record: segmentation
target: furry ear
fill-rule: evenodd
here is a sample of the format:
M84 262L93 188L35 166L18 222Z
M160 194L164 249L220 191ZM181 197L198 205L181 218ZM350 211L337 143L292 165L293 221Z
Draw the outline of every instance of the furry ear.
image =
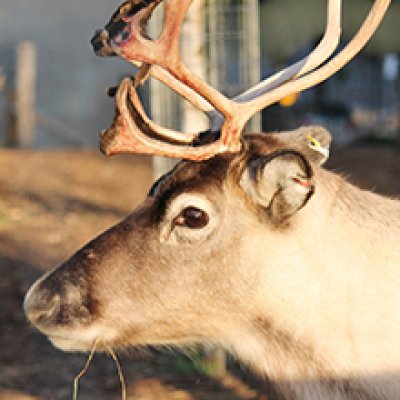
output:
M250 196L255 203L263 207L274 224L279 224L285 221L303 207L314 192L314 186L312 182L312 169L310 164L302 154L293 150L277 151L267 156L260 156L250 160L241 178L241 186Z
M332 139L331 134L324 128L320 126L304 126L292 131L280 132L275 136L287 144L289 148L293 148L298 150L307 157L308 160L322 165L329 157L329 150Z

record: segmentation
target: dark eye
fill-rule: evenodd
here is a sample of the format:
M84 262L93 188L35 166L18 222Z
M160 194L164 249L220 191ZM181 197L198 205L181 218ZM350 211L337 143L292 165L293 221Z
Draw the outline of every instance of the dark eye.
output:
M209 221L209 217L207 213L200 209L193 207L186 207L181 213L175 220L175 224L179 226L185 226L189 228L195 229L199 229L205 227Z

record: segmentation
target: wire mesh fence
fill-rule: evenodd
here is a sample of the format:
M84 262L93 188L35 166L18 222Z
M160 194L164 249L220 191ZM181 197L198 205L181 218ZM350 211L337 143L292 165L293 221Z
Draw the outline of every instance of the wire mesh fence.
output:
M203 0L194 3L186 21L190 26L182 36L182 53L186 63L200 76L229 97L233 97L256 83L260 80L260 48L258 0L223 0L219 1ZM173 94L168 94L168 90L158 83L154 83L151 90L151 111L154 118L160 123L168 125L176 129L182 129L183 114L186 110ZM256 117L250 122L252 130L260 130L260 119ZM162 13L156 19L155 24L161 25ZM190 123L192 129L196 129L196 121ZM204 129L205 125L200 123L198 130Z

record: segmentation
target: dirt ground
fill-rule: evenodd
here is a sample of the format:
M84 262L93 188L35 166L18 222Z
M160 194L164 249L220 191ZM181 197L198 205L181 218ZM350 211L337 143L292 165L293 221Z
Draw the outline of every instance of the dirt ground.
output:
M107 159L95 151L20 151L0 149L0 400L30 400L71 399L73 379L85 363L85 355L64 354L52 347L44 337L29 326L24 317L21 306L24 294L34 280L44 272L52 268L97 234L129 213L144 197L151 184L152 176L149 158L135 156ZM251 399L268 400L268 389L262 389L259 381L250 374L237 368L222 379L212 379L187 367L179 367L176 355L154 352L146 354L130 353L120 356L128 386L128 398L139 400L212 400L216 399L237 400ZM365 188L393 196L400 195L400 147L379 146L375 147L360 146L334 151L328 167L350 176L350 180ZM79 399L107 399L116 400L120 398L120 384L112 359L101 355L96 357L89 371L80 384Z

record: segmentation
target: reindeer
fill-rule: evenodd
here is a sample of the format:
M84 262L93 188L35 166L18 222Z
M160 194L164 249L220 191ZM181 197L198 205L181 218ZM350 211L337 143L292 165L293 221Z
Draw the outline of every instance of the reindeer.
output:
M329 0L327 27L322 41L308 57L278 73L233 100L228 99L187 70L179 55L179 29L192 0L165 0L165 22L160 38L152 40L146 35L145 26L159 0L125 3L119 8L105 29L96 33L92 43L100 55L117 55L140 65L139 75L132 79L124 79L116 90L116 116L111 127L101 135L101 148L107 154L127 152L165 155L182 158L178 165L155 183L144 201L133 213L89 243L64 263L38 280L27 293L24 304L26 316L57 347L66 351L88 351L97 340L100 349L148 345L184 345L196 342L212 342L221 345L271 381L278 398L301 400L394 400L400 398L400 251L400 202L358 189L341 177L320 167L327 157L331 136L323 127L309 126L288 132L241 135L245 124L253 114L290 93L306 89L335 73L362 48L379 24L389 4L389 0L376 0L361 29L344 49L328 61L340 38L340 0ZM147 118L135 89L150 74L166 83L210 117L210 130L199 135L167 130Z

